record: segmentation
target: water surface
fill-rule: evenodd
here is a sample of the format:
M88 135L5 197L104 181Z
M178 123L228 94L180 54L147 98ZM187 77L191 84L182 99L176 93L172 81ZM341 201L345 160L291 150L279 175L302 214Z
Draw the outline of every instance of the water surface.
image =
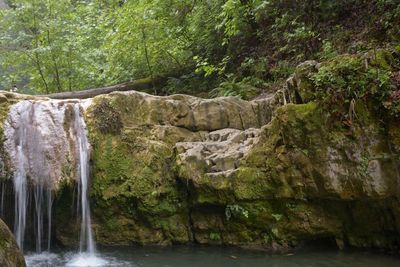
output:
M112 248L100 250L99 259L77 261L79 265L70 265L78 256L71 252L63 252L56 254L50 254L46 253L38 254L30 254L26 255L28 267L79 266L147 267L367 267L400 267L400 258L386 255L363 252L340 252L333 250L305 250L284 255L273 255L262 252L247 251L239 249L222 247L205 247L191 246L189 247L147 248Z

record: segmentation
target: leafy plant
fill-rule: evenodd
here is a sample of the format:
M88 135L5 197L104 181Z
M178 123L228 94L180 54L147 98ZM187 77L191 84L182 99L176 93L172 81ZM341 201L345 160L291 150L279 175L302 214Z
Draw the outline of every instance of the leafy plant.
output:
M221 237L219 233L211 232L209 236L211 240L216 241L222 240L221 239Z
M212 97L223 96L236 96L245 99L250 99L256 96L260 90L260 89L255 86L262 86L263 82L257 78L251 77L247 77L239 82L236 81L236 77L232 74L228 76L227 81L223 82L216 88L211 91L210 94Z
M276 220L274 221L278 221L277 222L281 220L283 215L281 214L271 214L271 216Z
M323 41L322 50L320 54L320 58L324 60L328 60L333 58L337 56L338 54L333 44L333 43L328 40L325 40Z
M172 80L167 89L155 93L162 94L178 92L193 93L212 90L214 84L222 84L211 95L236 95L246 99L251 98L258 89L265 89L265 85L254 85L257 79L272 85L280 83L290 75L296 65L307 59L317 59L330 60L337 54L346 52L357 53L390 44L397 44L400 40L400 2L393 0L339 0L335 1L227 0L200 1L186 0L142 0L128 1L76 0L42 1L32 0L8 0L9 9L0 9L0 89L9 89L15 84L25 93L47 93L78 90L118 83L145 77L197 75L196 80L190 86L187 79ZM388 75L380 73L370 73L378 76L379 82L384 83ZM396 105L394 100L386 97L387 106L393 109ZM177 86L182 85L183 80L185 89L180 90Z
M337 112L343 116L351 116L351 114L345 115L353 109L343 106L341 107L337 105L344 102L351 106L358 100L368 100L375 101L377 110L382 108L387 110L394 115L398 112L397 105L399 100L396 96L396 92L392 86L394 77L392 70L398 64L400 57L395 51L389 49L363 55L351 55L339 56L328 62L323 64L318 70L318 72L310 75L311 80L317 89L316 97L322 100L327 106L334 107L338 107Z
M233 217L243 217L247 219L249 216L249 212L241 206L236 204L232 205L227 205L225 209L225 214L226 218L228 221Z

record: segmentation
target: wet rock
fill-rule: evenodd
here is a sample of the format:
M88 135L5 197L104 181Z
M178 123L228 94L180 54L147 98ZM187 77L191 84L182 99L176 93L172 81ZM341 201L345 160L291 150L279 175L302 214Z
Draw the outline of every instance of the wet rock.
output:
M0 266L5 267L24 267L26 266L24 258L21 252L18 247L16 242L11 232L2 220L0 218Z
M22 170L35 184L42 184L51 189L57 189L62 179L71 180L77 179L77 170L76 170L78 142L75 135L76 131L74 123L76 115L74 112L74 105L78 105L76 102L51 100L23 100L12 106L11 107L4 125L4 148L12 164L11 168L15 172Z

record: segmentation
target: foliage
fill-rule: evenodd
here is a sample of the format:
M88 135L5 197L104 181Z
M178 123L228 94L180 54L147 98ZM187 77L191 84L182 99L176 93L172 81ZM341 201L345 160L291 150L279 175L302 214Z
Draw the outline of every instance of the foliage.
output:
M278 222L282 219L283 215L281 214L271 214L271 216L276 220L274 221Z
M356 53L385 45L399 42L400 20L400 2L393 0L284 1L278 0L132 0L69 0L49 1L27 0L8 0L10 8L0 10L0 89L10 89L15 83L23 92L34 93L69 91L124 82L140 78L164 76L171 77L168 87L158 91L162 94L183 92L193 94L202 94L215 88L209 96L233 95L249 99L260 91L283 82L298 63L308 59L327 60L345 52Z
M170 77L167 82L167 85L163 89L163 94L191 94L195 93L198 95L204 94L206 97L209 91L216 87L216 81L213 79L205 79L201 74L193 73L189 73L176 77Z
M185 19L187 6L189 1L183 1L139 0L137 1L128 1L118 10L118 14L115 19L114 29L109 32L106 41L105 48L111 52L108 55L108 59L111 65L110 74L115 82L131 79L134 77L152 77L156 74L158 75L171 72L174 69L183 69L193 55L188 48L190 40L188 36L188 31Z
M226 218L228 221L233 217L243 217L247 219L249 216L249 212L241 206L236 204L232 205L227 205L225 209L225 214Z
M252 1L228 0L221 6L223 7L219 16L222 20L218 26L217 24L217 29L223 29L224 35L225 33L225 38L223 44L227 44L230 38L234 37L240 34L245 34L249 32L248 26L249 22L252 18L253 14L252 5Z
M330 107L337 106L338 103L347 103L347 107L343 107L337 110L331 111L339 116L346 116L351 117L354 112L354 103L358 100L370 100L376 103L375 108L389 111L393 115L399 115L400 98L398 96L398 87L393 84L399 67L400 59L399 52L392 50L380 50L362 55L351 55L339 56L323 64L316 73L311 74L310 78L317 90L316 94L318 98L324 101L325 105Z
M2 78L0 88L10 88L14 83L21 87L26 86L26 92L43 92L47 93L57 91L77 90L106 83L104 72L106 63L104 53L101 49L103 31L101 26L107 21L104 12L113 5L104 4L100 1L74 1L70 0L52 1L22 0L14 0L9 2L11 8L0 10L0 41Z
M245 99L250 99L255 97L260 91L256 86L263 86L263 81L253 77L246 77L241 81L237 82L235 76L231 73L226 81L221 83L217 88L213 89L209 94L214 97L221 96L236 96Z
M328 60L333 58L337 56L338 54L332 42L328 41L329 40L324 40L322 46L322 50L319 55L319 58L323 60Z
M221 239L221 237L219 233L212 232L209 234L210 240L216 241L220 241Z

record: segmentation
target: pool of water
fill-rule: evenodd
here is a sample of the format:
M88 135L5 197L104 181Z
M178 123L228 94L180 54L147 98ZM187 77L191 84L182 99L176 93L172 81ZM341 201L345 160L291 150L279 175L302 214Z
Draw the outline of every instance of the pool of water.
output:
M283 255L273 255L262 252L249 251L231 248L215 247L200 247L194 246L192 247L145 248L122 248L102 249L99 253L97 258L87 258L87 255L78 255L71 252L32 254L27 254L26 259L28 267L40 267L85 266L146 267L367 267L400 267L400 258L386 255L363 252L340 252L332 250L305 250Z

